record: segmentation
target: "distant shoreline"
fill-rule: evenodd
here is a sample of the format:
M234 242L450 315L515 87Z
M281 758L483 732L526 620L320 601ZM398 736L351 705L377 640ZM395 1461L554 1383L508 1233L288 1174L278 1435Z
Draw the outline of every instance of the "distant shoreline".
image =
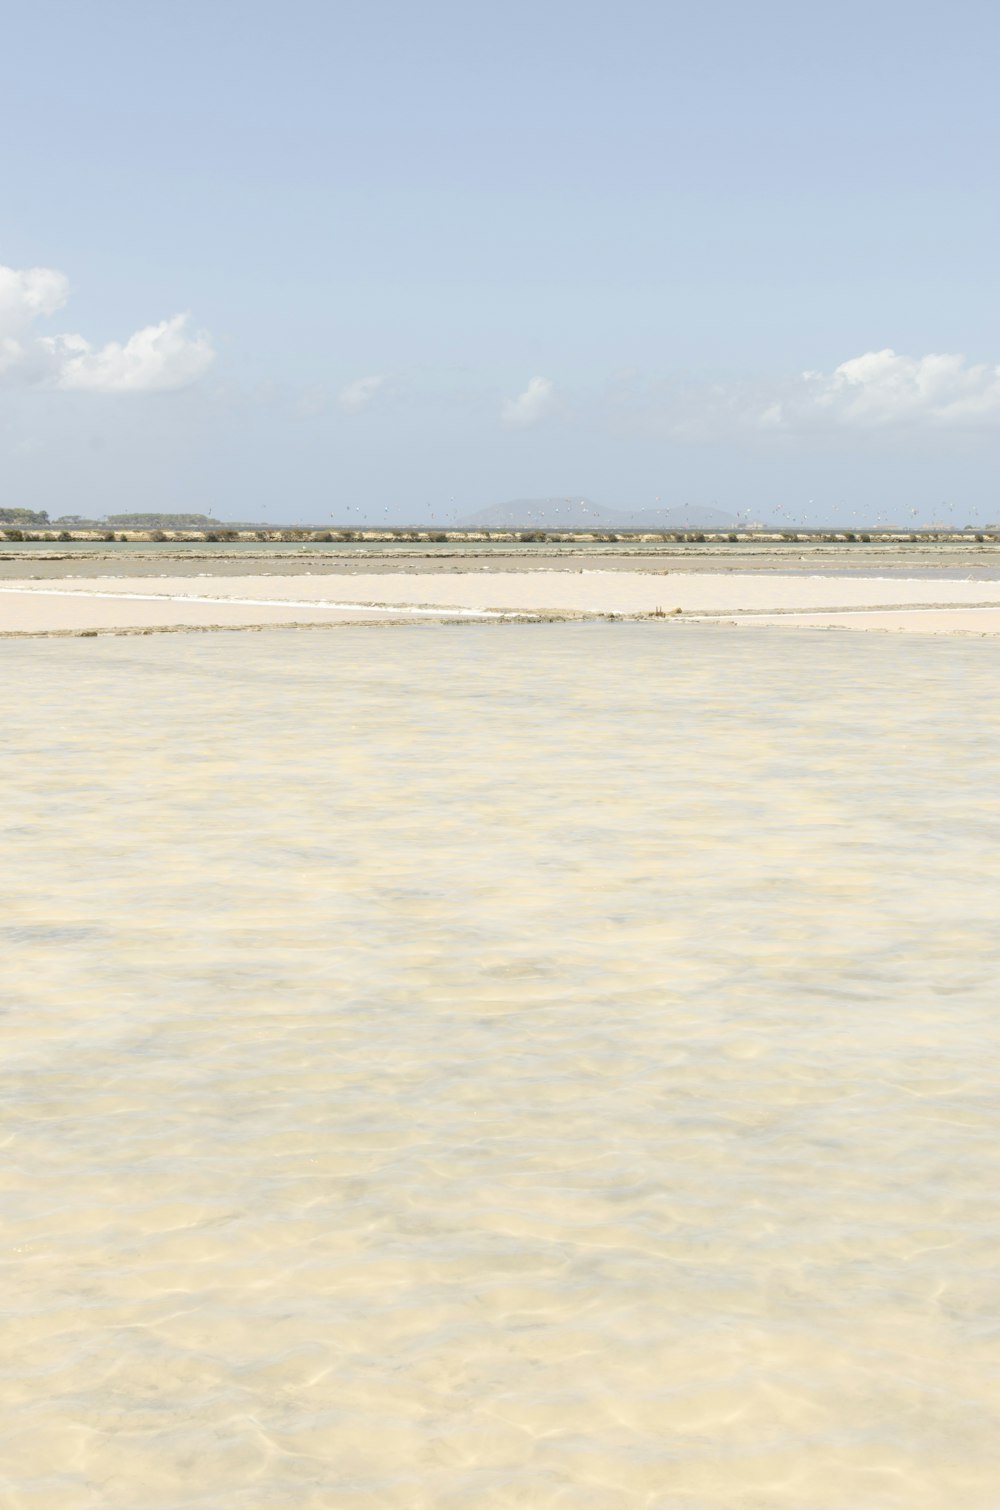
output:
M1000 527L979 530L903 529L842 530L834 529L756 530L547 530L535 528L492 530L364 529L327 529L298 527L246 530L209 529L191 530L86 529L63 530L0 526L0 543L70 544L75 543L390 543L451 544L500 543L575 544L603 543L668 544L804 543L809 544L1000 543Z

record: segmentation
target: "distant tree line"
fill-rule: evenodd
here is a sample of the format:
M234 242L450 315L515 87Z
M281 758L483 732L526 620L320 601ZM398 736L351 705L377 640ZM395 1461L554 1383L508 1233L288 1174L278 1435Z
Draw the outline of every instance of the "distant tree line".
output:
M19 527L26 527L49 528L50 524L48 513L44 511L35 511L23 508L0 508L0 524L7 524Z
M199 530L211 528L227 528L224 523L212 517L199 513L129 513L109 515L105 521L108 527L126 529L180 529Z
M170 513L158 512L113 514L98 520L74 514L51 519L47 511L13 507L0 507L0 527L9 526L17 528L75 530L98 529L147 530L230 530L267 528L267 526L252 522L226 522L201 513Z
M107 516L103 524L110 528L144 530L222 530L226 531L269 528L260 522L226 521L198 513L127 513Z

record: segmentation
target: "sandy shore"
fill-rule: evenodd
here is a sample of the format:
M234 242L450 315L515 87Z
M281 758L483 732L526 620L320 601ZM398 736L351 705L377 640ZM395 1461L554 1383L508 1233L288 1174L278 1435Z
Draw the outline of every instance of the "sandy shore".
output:
M919 577L830 576L795 573L671 572L502 570L429 572L414 568L404 573L354 572L349 576L264 574L139 577L66 577L59 581L26 577L0 582L0 633L8 635L148 629L334 624L424 619L584 616L661 617L674 623L701 622L984 634L1000 633L1000 582Z

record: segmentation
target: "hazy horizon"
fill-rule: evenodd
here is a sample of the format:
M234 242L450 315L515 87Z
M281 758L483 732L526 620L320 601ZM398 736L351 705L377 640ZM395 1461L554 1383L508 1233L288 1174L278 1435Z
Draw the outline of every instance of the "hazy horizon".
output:
M804 523L789 512L756 519L747 509L734 514L699 505L667 505L645 510L606 506L590 498L559 497L504 500L471 513L459 511L453 516L438 513L423 519L400 510L391 522L367 516L361 508L347 508L325 520L292 511L282 520L259 518L234 518L232 514L177 510L108 512L88 518L77 515L51 515L39 510L39 521L21 520L0 506L0 528L32 527L83 530L91 526L103 528L223 528L390 529L498 530L542 528L548 531L673 529L740 530L882 530L886 531L996 529L1000 509L990 518L963 520L952 511L932 517L869 518L855 515L852 519L818 518Z

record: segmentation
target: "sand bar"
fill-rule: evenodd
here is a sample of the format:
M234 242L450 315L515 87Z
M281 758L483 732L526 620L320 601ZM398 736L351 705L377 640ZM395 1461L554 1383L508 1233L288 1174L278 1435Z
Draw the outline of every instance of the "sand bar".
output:
M440 607L377 605L360 603L284 601L280 598L219 597L209 594L174 595L131 590L136 583L120 582L118 591L56 589L50 586L40 589L5 584L0 589L0 634L34 634L168 628L247 628L408 621L421 618L489 620L508 616L487 610Z

